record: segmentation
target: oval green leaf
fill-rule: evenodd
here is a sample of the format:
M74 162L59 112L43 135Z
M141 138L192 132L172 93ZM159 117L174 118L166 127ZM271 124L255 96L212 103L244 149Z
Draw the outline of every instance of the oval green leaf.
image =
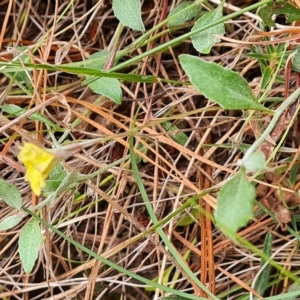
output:
M300 68L300 49L298 48L297 48L292 58L292 65L296 67L296 68Z
M222 187L218 196L217 208L215 212L215 220L218 227L222 230L224 234L235 240L235 234L241 226L245 226L252 216L253 212L254 203L255 197L255 189L253 185L247 180L244 168L241 168L239 172L227 183Z
M32 271L39 252L42 241L42 237L41 232L38 221L32 218L23 228L20 234L19 241L19 253L22 264L25 271L28 275Z
M129 27L134 30L144 31L145 30L144 25L142 21L141 14L141 1L139 0L113 0L112 7L115 15L122 24Z
M179 58L180 63L194 87L198 90L207 98L217 103L222 107L226 109L253 109L257 110L268 111L267 109L257 102L246 80L238 73L212 62L208 62L197 57L185 54L181 54Z
M220 42L220 39L214 35L218 35L222 36L225 32L225 28L223 23L220 23L205 30L191 36L192 43L195 49L201 53L206 54L210 52L212 47L215 43ZM202 17L197 20L191 31L193 31L205 26L210 23L217 21L223 17L223 5L219 5L216 9L203 15Z
M183 146L187 143L188 139L188 137L184 132L180 132L180 131L177 126L174 125L170 122L167 121L161 124L166 131L171 132L177 132L169 135L175 141L181 145Z
M104 78L99 78L88 84L88 86L94 93L102 95L107 97L113 101L118 104L122 104L122 89L121 89L119 81L115 78L108 78L102 77Z
M20 193L18 189L13 185L5 181L0 179L0 200L2 199L7 205L13 208L20 210L22 206L22 198Z
M257 151L253 153L245 160L243 160L243 165L246 169L247 171L252 172L257 172L266 169L265 159L265 155L260 151Z
M187 2L183 2L176 6L171 11L168 16L168 18L171 18L169 22L167 23L168 27L171 27L181 25L198 15L201 10L201 6L193 1L185 1Z
M0 223L0 230L6 230L10 229L14 227L20 223L24 217L24 215L14 215L3 219Z

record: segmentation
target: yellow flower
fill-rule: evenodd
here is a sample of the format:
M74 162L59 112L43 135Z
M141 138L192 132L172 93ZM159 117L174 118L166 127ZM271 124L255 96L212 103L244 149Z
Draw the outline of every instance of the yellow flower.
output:
M20 151L18 157L19 160L24 164L26 168L25 179L26 181L30 182L31 187L35 195L39 196L43 187L45 187L45 181L54 166L60 159L54 154L48 151L33 144L29 143L25 143L24 146L20 147Z
M45 181L55 165L57 163L62 160L70 157L84 148L95 144L96 143L103 142L103 137L98 139L90 140L71 144L59 147L59 148L50 150L44 149L31 143L24 143L24 145L20 147L18 158L26 167L25 180L29 182L31 186L31 188L35 195L40 196L42 188L46 185Z

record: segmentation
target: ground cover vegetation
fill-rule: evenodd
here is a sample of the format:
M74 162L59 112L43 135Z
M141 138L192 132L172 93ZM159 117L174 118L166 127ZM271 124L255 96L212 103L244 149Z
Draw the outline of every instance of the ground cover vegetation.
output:
M298 235L299 209L299 79L300 1L204 0L189 1L175 0L125 0L22 1L2 0L0 4L0 238L0 299L170 299L300 299Z

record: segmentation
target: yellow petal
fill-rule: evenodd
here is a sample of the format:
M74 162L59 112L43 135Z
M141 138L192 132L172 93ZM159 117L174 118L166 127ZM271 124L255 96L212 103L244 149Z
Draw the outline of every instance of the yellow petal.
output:
M47 178L55 164L58 162L55 155L42 148L30 143L25 143L24 146L20 147L20 151L18 157L18 158L25 166L27 170L25 176L25 180L29 182L34 193L38 196L41 194L41 190L45 185L45 179Z
M40 196L42 188L45 187L45 180L42 176L40 172L39 172L33 168L28 168L26 171L25 176L25 180L29 182L30 182L31 188L35 195Z

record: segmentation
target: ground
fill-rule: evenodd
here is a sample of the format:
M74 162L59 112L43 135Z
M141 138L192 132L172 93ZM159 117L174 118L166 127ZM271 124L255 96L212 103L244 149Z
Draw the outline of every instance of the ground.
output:
M206 53L198 49L189 34L197 20L220 5L220 0L206 1L196 6L196 14L175 27L165 22L173 8L186 1L151 0L142 2L141 11L145 30L135 30L121 24L110 1L0 1L0 136L1 140L0 153L0 221L0 299L164 299L177 292L177 299L246 299L253 297L270 297L297 290L298 274L299 167L299 150L298 97L293 98L287 107L280 111L280 107L299 87L298 67L296 50L299 37L299 1L290 1L288 9L281 3L269 1L227 1L220 11L227 20L219 24L226 34L200 36L200 48L212 37L217 39ZM239 164L246 152L271 124L276 109L281 112L272 130L258 148L266 160L266 167L257 172L247 172L244 183L256 190L250 217L234 238L228 236L225 229L215 224L214 213L222 199L222 188L242 168ZM199 89L179 59L182 54L192 55L223 68ZM229 110L223 103L228 89L240 93L239 78L244 78L254 101L273 111L251 107L239 107L241 95ZM224 199L229 201L227 219L237 219L238 214L242 215L249 195L237 186ZM19 153L26 142L35 145L48 155L51 150L58 159L52 163L38 155L27 162L38 169L30 178L28 167ZM272 19L261 19L257 9L269 2L275 26L266 26ZM238 73L237 81L221 88L224 72L231 71ZM134 19L134 12L124 12L126 20ZM4 220L18 220L6 228ZM261 267L270 256L272 262L265 268ZM44 185L36 190L31 185ZM216 100L210 91L216 91Z

